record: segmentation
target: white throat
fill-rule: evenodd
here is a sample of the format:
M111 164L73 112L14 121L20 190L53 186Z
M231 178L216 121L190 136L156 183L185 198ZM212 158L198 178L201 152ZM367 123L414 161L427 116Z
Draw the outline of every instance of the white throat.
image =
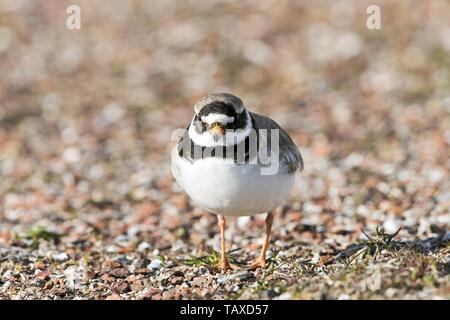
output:
M188 132L189 136L195 144L202 146L208 147L223 146L228 146L232 145L237 144L245 140L246 137L250 135L252 128L252 122L251 117L248 111L244 110L247 114L247 123L243 129L231 130L226 130L225 136L221 138L216 142L214 139L212 134L208 131L206 131L202 134L197 132L195 128L194 122L195 116L191 122ZM202 120L206 122L211 121L211 123L220 121L224 122L223 120L230 122L234 121L234 119L230 120L234 117L228 117L225 115L212 114L202 118ZM228 118L228 119L221 118L222 116Z

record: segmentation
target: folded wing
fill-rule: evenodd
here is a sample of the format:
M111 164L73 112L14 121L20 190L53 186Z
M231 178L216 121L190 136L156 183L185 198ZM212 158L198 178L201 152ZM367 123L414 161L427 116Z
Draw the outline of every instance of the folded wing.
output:
M267 130L267 145L271 147L271 137L270 130L275 129L279 129L279 152L280 162L286 165L289 173L293 173L297 171L297 170L302 171L304 167L303 159L297 147L290 137L287 132L280 127L276 122L269 118L261 115L250 112L253 121L253 125L256 130L265 129Z

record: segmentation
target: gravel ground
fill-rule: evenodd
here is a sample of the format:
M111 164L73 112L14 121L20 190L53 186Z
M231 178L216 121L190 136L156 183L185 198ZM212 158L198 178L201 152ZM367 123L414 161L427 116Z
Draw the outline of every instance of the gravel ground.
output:
M65 25L67 1L0 1L0 299L434 299L450 299L450 24L450 5L448 1L376 1L382 10L382 30L366 29L366 1L180 1L75 1L81 6L82 30L68 30ZM206 92L227 90L241 97L251 110L271 116L290 132L305 158L305 171L299 175L290 202L275 215L268 270L247 271L244 267L222 275L207 268L218 259L219 237L215 216L197 209L175 183L170 173L171 132L185 127L192 116L194 102ZM264 216L232 220L226 233L233 262L244 265L256 257L263 237Z

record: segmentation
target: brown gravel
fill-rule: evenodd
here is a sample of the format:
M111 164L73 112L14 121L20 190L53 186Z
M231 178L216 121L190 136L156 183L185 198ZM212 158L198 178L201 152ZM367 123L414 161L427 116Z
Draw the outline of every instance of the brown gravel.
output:
M416 2L377 1L382 9L382 30L366 29L366 1L260 1L256 2L196 1L78 1L82 11L82 30L69 30L65 28L66 10L71 1L0 1L0 299L383 299L450 299L450 93L450 4L443 0ZM305 172L298 177L290 202L275 217L268 270L250 272L243 265L255 258L262 240L263 217L232 219L226 232L232 260L243 267L224 275L209 270L208 266L216 261L220 241L215 216L198 210L175 183L170 173L171 132L186 126L193 113L192 105L202 94L226 90L241 96L251 110L273 117L290 132L305 158Z

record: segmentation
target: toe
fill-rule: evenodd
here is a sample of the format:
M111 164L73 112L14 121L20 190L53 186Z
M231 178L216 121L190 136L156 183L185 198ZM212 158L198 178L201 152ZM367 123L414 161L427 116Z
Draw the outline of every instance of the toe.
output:
M266 261L265 259L260 257L261 258L259 258L249 265L248 264L248 269L252 270L256 270L257 268L261 268L265 269L266 267Z
M226 261L221 261L216 264L212 266L211 265L211 269L220 271L225 272L228 270L233 270L237 269L237 266L228 262L228 260L224 260Z

